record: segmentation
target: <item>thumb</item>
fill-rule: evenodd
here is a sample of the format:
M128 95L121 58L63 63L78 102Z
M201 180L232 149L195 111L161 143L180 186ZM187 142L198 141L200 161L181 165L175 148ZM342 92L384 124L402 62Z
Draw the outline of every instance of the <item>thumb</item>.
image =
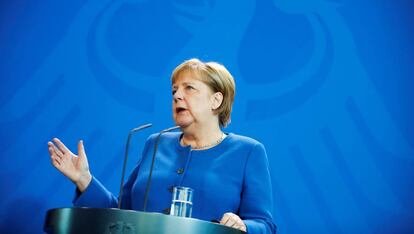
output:
M81 158L86 159L86 154L84 149L83 140L80 140L78 144L78 156Z

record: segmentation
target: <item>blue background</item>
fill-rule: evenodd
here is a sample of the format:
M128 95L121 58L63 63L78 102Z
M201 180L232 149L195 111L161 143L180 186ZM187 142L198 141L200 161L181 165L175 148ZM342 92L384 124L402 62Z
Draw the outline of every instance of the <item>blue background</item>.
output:
M117 195L126 135L131 128L150 122L155 126L134 137L128 168L129 172L139 158L144 141L149 134L172 126L170 74L174 67L186 59L194 57L223 63L235 77L237 90L231 124L226 130L258 139L266 146L271 167L275 205L274 214L280 233L414 233L413 190L414 147L413 102L414 28L411 1L358 0L247 0L241 1L187 0L71 1L0 1L0 122L1 186L0 233L41 232L45 213L48 209L70 206L75 187L50 164L46 143L53 137L60 137L75 153L77 140L84 139L92 173Z

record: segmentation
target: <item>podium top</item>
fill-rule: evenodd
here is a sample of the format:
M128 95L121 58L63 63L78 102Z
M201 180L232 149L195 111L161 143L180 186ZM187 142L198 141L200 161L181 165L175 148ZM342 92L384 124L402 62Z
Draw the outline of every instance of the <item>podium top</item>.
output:
M222 225L192 218L186 218L167 215L158 213L144 212L129 210L123 210L112 208L60 208L58 209L52 209L47 212L44 227L45 233L103 233L107 234L112 233L178 233L186 234L195 233L241 234L245 232Z

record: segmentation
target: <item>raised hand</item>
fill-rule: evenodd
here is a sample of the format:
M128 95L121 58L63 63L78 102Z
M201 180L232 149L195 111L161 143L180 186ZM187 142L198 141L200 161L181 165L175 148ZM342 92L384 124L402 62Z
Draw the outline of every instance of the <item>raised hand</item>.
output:
M229 213L225 213L220 221L220 224L241 230L245 232L246 232L246 226L241 218L237 215L233 213L227 212Z
M82 193L86 189L92 179L91 172L90 174L88 162L84 148L83 141L79 141L78 146L78 155L73 154L58 138L54 138L52 143L50 140L48 143L48 148L51 159L52 165L68 178L74 183Z

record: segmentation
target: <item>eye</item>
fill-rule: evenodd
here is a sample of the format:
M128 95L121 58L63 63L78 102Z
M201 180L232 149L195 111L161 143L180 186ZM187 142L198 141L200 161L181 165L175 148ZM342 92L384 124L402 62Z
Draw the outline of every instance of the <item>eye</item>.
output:
M189 85L185 87L187 88L185 89L189 90L193 90L194 88L194 87Z
M172 95L176 95L174 94L178 91L176 90L172 90Z

